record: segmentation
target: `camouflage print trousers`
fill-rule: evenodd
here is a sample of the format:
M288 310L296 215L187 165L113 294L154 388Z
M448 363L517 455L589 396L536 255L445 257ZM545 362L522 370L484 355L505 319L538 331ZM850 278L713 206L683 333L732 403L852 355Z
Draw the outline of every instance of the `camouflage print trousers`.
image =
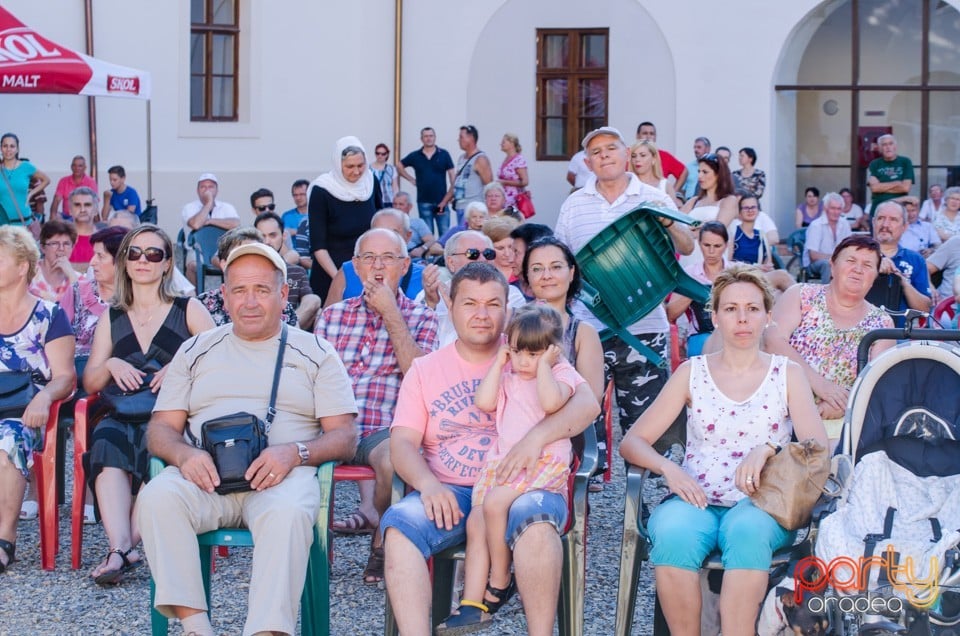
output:
M624 434L653 402L669 377L669 368L659 368L617 337L603 341L605 378L608 383L612 379L615 384L615 395L621 429ZM684 410L653 447L663 455L674 444L684 445L686 436L686 415ZM669 332L636 334L638 339L660 355L664 360L669 361ZM605 442L600 441L600 465L606 468L609 456ZM606 440L602 418L597 429L598 440Z

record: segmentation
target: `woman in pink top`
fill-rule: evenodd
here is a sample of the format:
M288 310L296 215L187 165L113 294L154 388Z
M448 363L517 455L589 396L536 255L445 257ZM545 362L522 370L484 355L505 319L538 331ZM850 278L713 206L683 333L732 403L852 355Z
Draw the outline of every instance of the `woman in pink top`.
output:
M545 447L533 472L523 471L512 481L500 484L496 474L501 458L548 414L556 412L566 404L578 385L586 382L561 355L563 328L560 315L547 305L533 304L515 310L505 330L509 344L501 347L495 361L478 387L474 399L476 407L483 411L496 413L498 441L489 453L473 491L473 509L467 523L468 558L465 567L465 586L459 608L437 628L437 634L460 633L460 628L484 622L510 599L517 587L510 571L512 553L505 540L508 513L511 505L520 495L536 490L551 491L565 496L573 449L569 439L558 440ZM471 545L484 541L486 545L485 551Z
M500 167L498 174L498 180L504 188L506 196L506 206L515 205L517 195L529 184L526 159L520 154L521 146L516 135L507 132L503 137L500 148L506 155Z

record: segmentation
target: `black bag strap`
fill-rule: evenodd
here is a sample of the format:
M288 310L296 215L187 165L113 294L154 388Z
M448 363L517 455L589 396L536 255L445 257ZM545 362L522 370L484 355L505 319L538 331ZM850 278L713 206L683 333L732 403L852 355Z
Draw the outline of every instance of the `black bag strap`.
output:
M464 163L456 173L455 180L459 177L462 172L470 165L471 165L475 158L485 153L483 151L478 150L469 157L466 158Z
M931 525L931 530L933 537L931 540L932 543L938 543L942 538L942 530L940 522L936 517L930 517L929 521Z
M275 408L282 366L287 338L287 323L282 323L281 333L278 353L275 366L270 399L265 420L268 429L271 426L277 412Z
M889 539L892 533L894 518L897 509L892 507L888 507L885 516L884 525L882 533L873 533L867 534L864 538L865 547L863 557L868 561L873 555L878 543ZM881 569L881 578L885 573L885 569ZM868 577L864 577L863 582L865 586ZM865 588L860 588L861 592L865 591Z

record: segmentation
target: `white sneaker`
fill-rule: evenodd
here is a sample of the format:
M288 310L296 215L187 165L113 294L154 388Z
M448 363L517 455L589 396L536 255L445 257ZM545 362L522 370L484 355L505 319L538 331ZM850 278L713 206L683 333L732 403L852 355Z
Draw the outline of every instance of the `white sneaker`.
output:
M94 525L97 523L95 515L94 506L89 504L84 506L83 521L83 525Z
M33 520L37 518L39 509L38 502L30 500L24 500L22 504L19 516L20 520Z

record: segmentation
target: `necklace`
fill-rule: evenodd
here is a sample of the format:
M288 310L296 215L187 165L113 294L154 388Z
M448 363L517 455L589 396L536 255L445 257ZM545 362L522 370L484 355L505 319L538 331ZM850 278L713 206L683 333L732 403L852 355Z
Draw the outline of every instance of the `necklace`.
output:
M154 317L157 307L152 308L149 314L145 320L141 320L139 317L140 312L138 310L135 314L133 310L129 313L134 316L134 321L140 328L144 327L152 321Z

